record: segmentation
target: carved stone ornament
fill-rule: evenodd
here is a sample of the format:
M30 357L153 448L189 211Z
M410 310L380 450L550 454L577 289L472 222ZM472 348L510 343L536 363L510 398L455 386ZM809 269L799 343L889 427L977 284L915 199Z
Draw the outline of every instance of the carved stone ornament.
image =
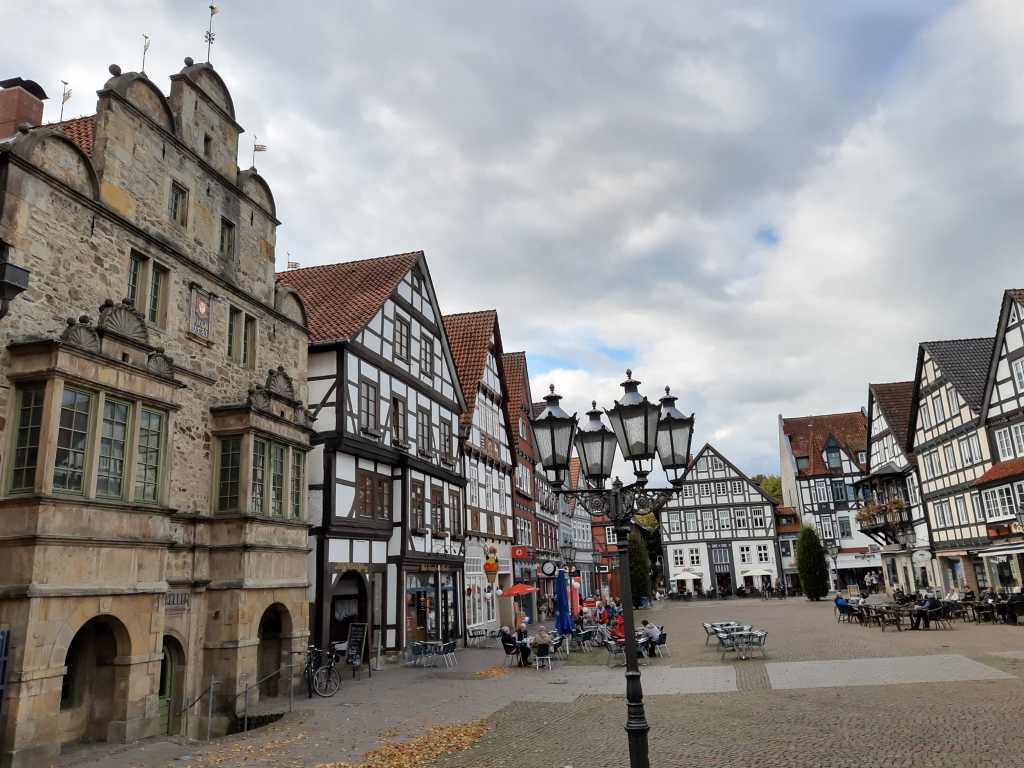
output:
M271 405L269 392L264 387L257 385L254 389L250 389L248 393L248 403L251 407L263 410L269 410Z
M121 304L116 304L108 298L101 307L98 327L101 331L111 333L144 345L149 343L148 332L143 315L135 310L126 298Z
M153 373L168 378L174 378L174 363L172 358L164 353L163 349L160 349L147 355L147 369Z
M270 393L275 394L290 400L294 400L295 394L293 382L291 378L285 371L282 365L275 370L271 369L268 373L267 381L265 387Z
M81 315L77 321L73 318L67 318L67 327L60 336L61 341L69 345L94 353L99 353L101 348L99 336L96 330L91 323L89 316Z
M303 403L300 401L296 404L295 411L295 423L302 427L309 429L313 429L313 424L314 418L309 410L304 407Z

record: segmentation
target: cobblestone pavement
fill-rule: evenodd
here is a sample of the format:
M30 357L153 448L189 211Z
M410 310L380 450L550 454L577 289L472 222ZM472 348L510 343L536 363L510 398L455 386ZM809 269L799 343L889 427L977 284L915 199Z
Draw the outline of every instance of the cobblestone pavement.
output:
M959 766L968 758L972 767L1024 765L1024 736L1012 725L1024 694L1024 627L958 625L952 630L901 633L835 623L831 605L800 600L776 601L741 600L709 603L663 603L640 615L665 625L673 655L643 668L653 765L771 766ZM480 679L473 674L503 662L499 649L460 650L460 666L450 670L389 667L369 680L348 681L335 699L298 700L295 711L274 725L205 745L160 739L119 747L94 746L70 751L57 765L114 768L302 767L351 760L384 742L415 737L431 725L490 718L495 728L468 752L442 758L437 768L541 768L626 766L622 668L607 670L603 651L557 663L553 673L514 669L503 677ZM749 661L722 660L714 648L704 645L703 621L735 619L769 631L768 659ZM886 685L863 685L858 673L867 674ZM772 680L785 681L798 687L773 690ZM836 665L797 663L860 659ZM880 678L879 667L892 672Z

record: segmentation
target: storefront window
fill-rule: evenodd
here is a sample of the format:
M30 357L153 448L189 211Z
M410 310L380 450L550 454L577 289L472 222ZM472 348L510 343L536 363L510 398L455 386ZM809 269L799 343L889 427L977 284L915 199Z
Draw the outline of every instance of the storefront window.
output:
M429 640L449 640L457 637L459 622L455 575L447 572L406 573L406 642Z

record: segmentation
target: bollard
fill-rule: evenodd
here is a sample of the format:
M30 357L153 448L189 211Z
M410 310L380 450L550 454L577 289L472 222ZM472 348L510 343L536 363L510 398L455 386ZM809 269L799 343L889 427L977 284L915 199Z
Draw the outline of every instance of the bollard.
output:
M212 715L213 709L213 705L214 691L216 684L215 676L211 675L208 697L208 712L207 735L207 742L211 740Z

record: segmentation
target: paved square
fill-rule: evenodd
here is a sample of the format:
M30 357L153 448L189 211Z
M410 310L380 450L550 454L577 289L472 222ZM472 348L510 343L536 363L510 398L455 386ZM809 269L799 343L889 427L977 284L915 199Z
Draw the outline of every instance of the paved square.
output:
M775 663L765 664L772 689L794 689L941 682L1012 679L1012 675L960 655L925 656Z

